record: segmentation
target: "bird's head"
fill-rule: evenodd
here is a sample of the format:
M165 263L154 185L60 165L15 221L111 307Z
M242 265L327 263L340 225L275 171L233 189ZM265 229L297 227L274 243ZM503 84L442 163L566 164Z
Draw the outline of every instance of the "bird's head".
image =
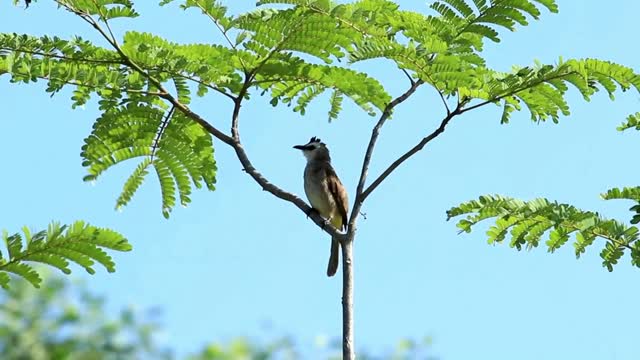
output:
M320 139L316 137L312 137L307 144L303 145L297 145L293 147L302 151L304 156L309 160L326 160L330 162L329 151L325 144Z

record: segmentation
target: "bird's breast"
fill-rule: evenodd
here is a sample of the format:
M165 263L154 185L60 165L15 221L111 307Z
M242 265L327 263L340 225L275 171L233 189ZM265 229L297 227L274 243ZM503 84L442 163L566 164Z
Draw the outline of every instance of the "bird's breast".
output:
M304 187L306 195L312 207L319 211L320 215L326 218L331 218L331 209L330 198L325 176L322 176L318 170L308 167L305 169L304 182Z

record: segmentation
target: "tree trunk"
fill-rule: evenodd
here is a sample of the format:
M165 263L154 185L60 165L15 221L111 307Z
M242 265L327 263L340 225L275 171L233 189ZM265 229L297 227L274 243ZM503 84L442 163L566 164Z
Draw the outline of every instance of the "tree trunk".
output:
M343 323L343 360L355 360L354 332L353 299L354 292L353 283L354 279L353 270L353 237L347 236L344 240L341 247L342 251L343 288L342 293Z

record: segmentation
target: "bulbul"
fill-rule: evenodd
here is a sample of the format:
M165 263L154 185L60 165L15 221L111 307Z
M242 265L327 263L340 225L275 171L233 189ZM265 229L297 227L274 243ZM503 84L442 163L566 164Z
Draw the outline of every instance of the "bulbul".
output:
M317 137L312 137L306 145L297 145L293 148L301 150L307 160L307 164L304 171L304 187L306 195L313 209L315 210L338 230L345 230L347 226L348 200L347 192L344 187L331 164L331 160L329 151L325 144ZM338 239L332 238L330 258L327 269L327 276L333 276L337 271L339 263L339 243Z

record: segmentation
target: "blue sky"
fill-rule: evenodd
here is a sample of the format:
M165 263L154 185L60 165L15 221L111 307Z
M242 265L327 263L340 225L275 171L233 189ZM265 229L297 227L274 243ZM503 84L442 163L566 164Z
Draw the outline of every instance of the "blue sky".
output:
M638 170L630 155L637 151L640 133L619 133L614 128L630 113L640 110L637 93L620 94L614 103L601 93L588 104L572 91L572 114L557 123L532 124L527 112L516 114L509 125L499 125L500 109L492 106L468 113L452 122L446 132L391 176L363 205L367 220L361 218L355 252L356 280L356 346L376 350L389 349L399 338L433 336L435 353L443 359L640 359L636 325L640 319L634 308L640 271L632 267L627 256L612 274L601 267L598 244L577 261L570 245L551 255L543 249L519 252L505 245L489 246L482 230L459 236L454 223L444 221L447 208L483 194L496 193L527 199L545 197L627 220L629 203L600 201L598 195L609 187L638 185ZM94 101L82 109L70 110L69 91L50 98L42 84L12 86L4 76L0 81L2 112L0 124L1 227L13 232L25 225L40 229L53 219L65 222L82 219L120 231L134 244L134 252L115 255L118 272L109 275L102 271L89 279L90 288L108 297L111 310L132 304L141 308L159 306L164 310L165 340L183 353L195 350L208 341L228 339L239 334L257 337L267 334L292 334L304 348L311 348L317 336L338 337L341 330L340 277L328 279L325 274L330 239L294 207L262 191L244 172L230 149L215 141L219 172L216 192L196 191L188 208L176 208L168 221L161 216L159 186L150 176L130 205L121 212L113 211L116 198L135 161L110 170L94 184L84 183L79 150L98 113ZM335 167L350 194L354 193L361 160L374 120L348 102L338 121L326 122L327 101L316 102L303 117L285 108L273 108L257 94L243 108L241 130L247 152L258 169L276 184L302 196L303 156L290 147L319 135L331 148ZM552 63L558 59L590 57L611 60L640 70L640 56L634 47L640 3L629 0L608 2L559 0L560 14L544 13L542 19L514 33L503 33L503 42L486 46L488 65L507 71L513 64L528 65L535 59ZM384 127L370 172L372 177L438 125L444 110L432 90L423 89L397 109L393 119ZM115 23L117 34L131 29L155 32L176 42L217 42L221 39L205 17L171 7L157 8L154 2L138 1L142 18ZM27 11L0 2L0 32L58 35L67 38L75 34L100 41L86 24L42 0ZM195 101L192 107L221 129L229 129L229 102L216 96ZM381 80L394 96L408 87L406 79L391 63L380 61L360 67ZM252 8L254 2L244 1L231 6L234 12ZM402 1L403 5L426 11L424 2Z

